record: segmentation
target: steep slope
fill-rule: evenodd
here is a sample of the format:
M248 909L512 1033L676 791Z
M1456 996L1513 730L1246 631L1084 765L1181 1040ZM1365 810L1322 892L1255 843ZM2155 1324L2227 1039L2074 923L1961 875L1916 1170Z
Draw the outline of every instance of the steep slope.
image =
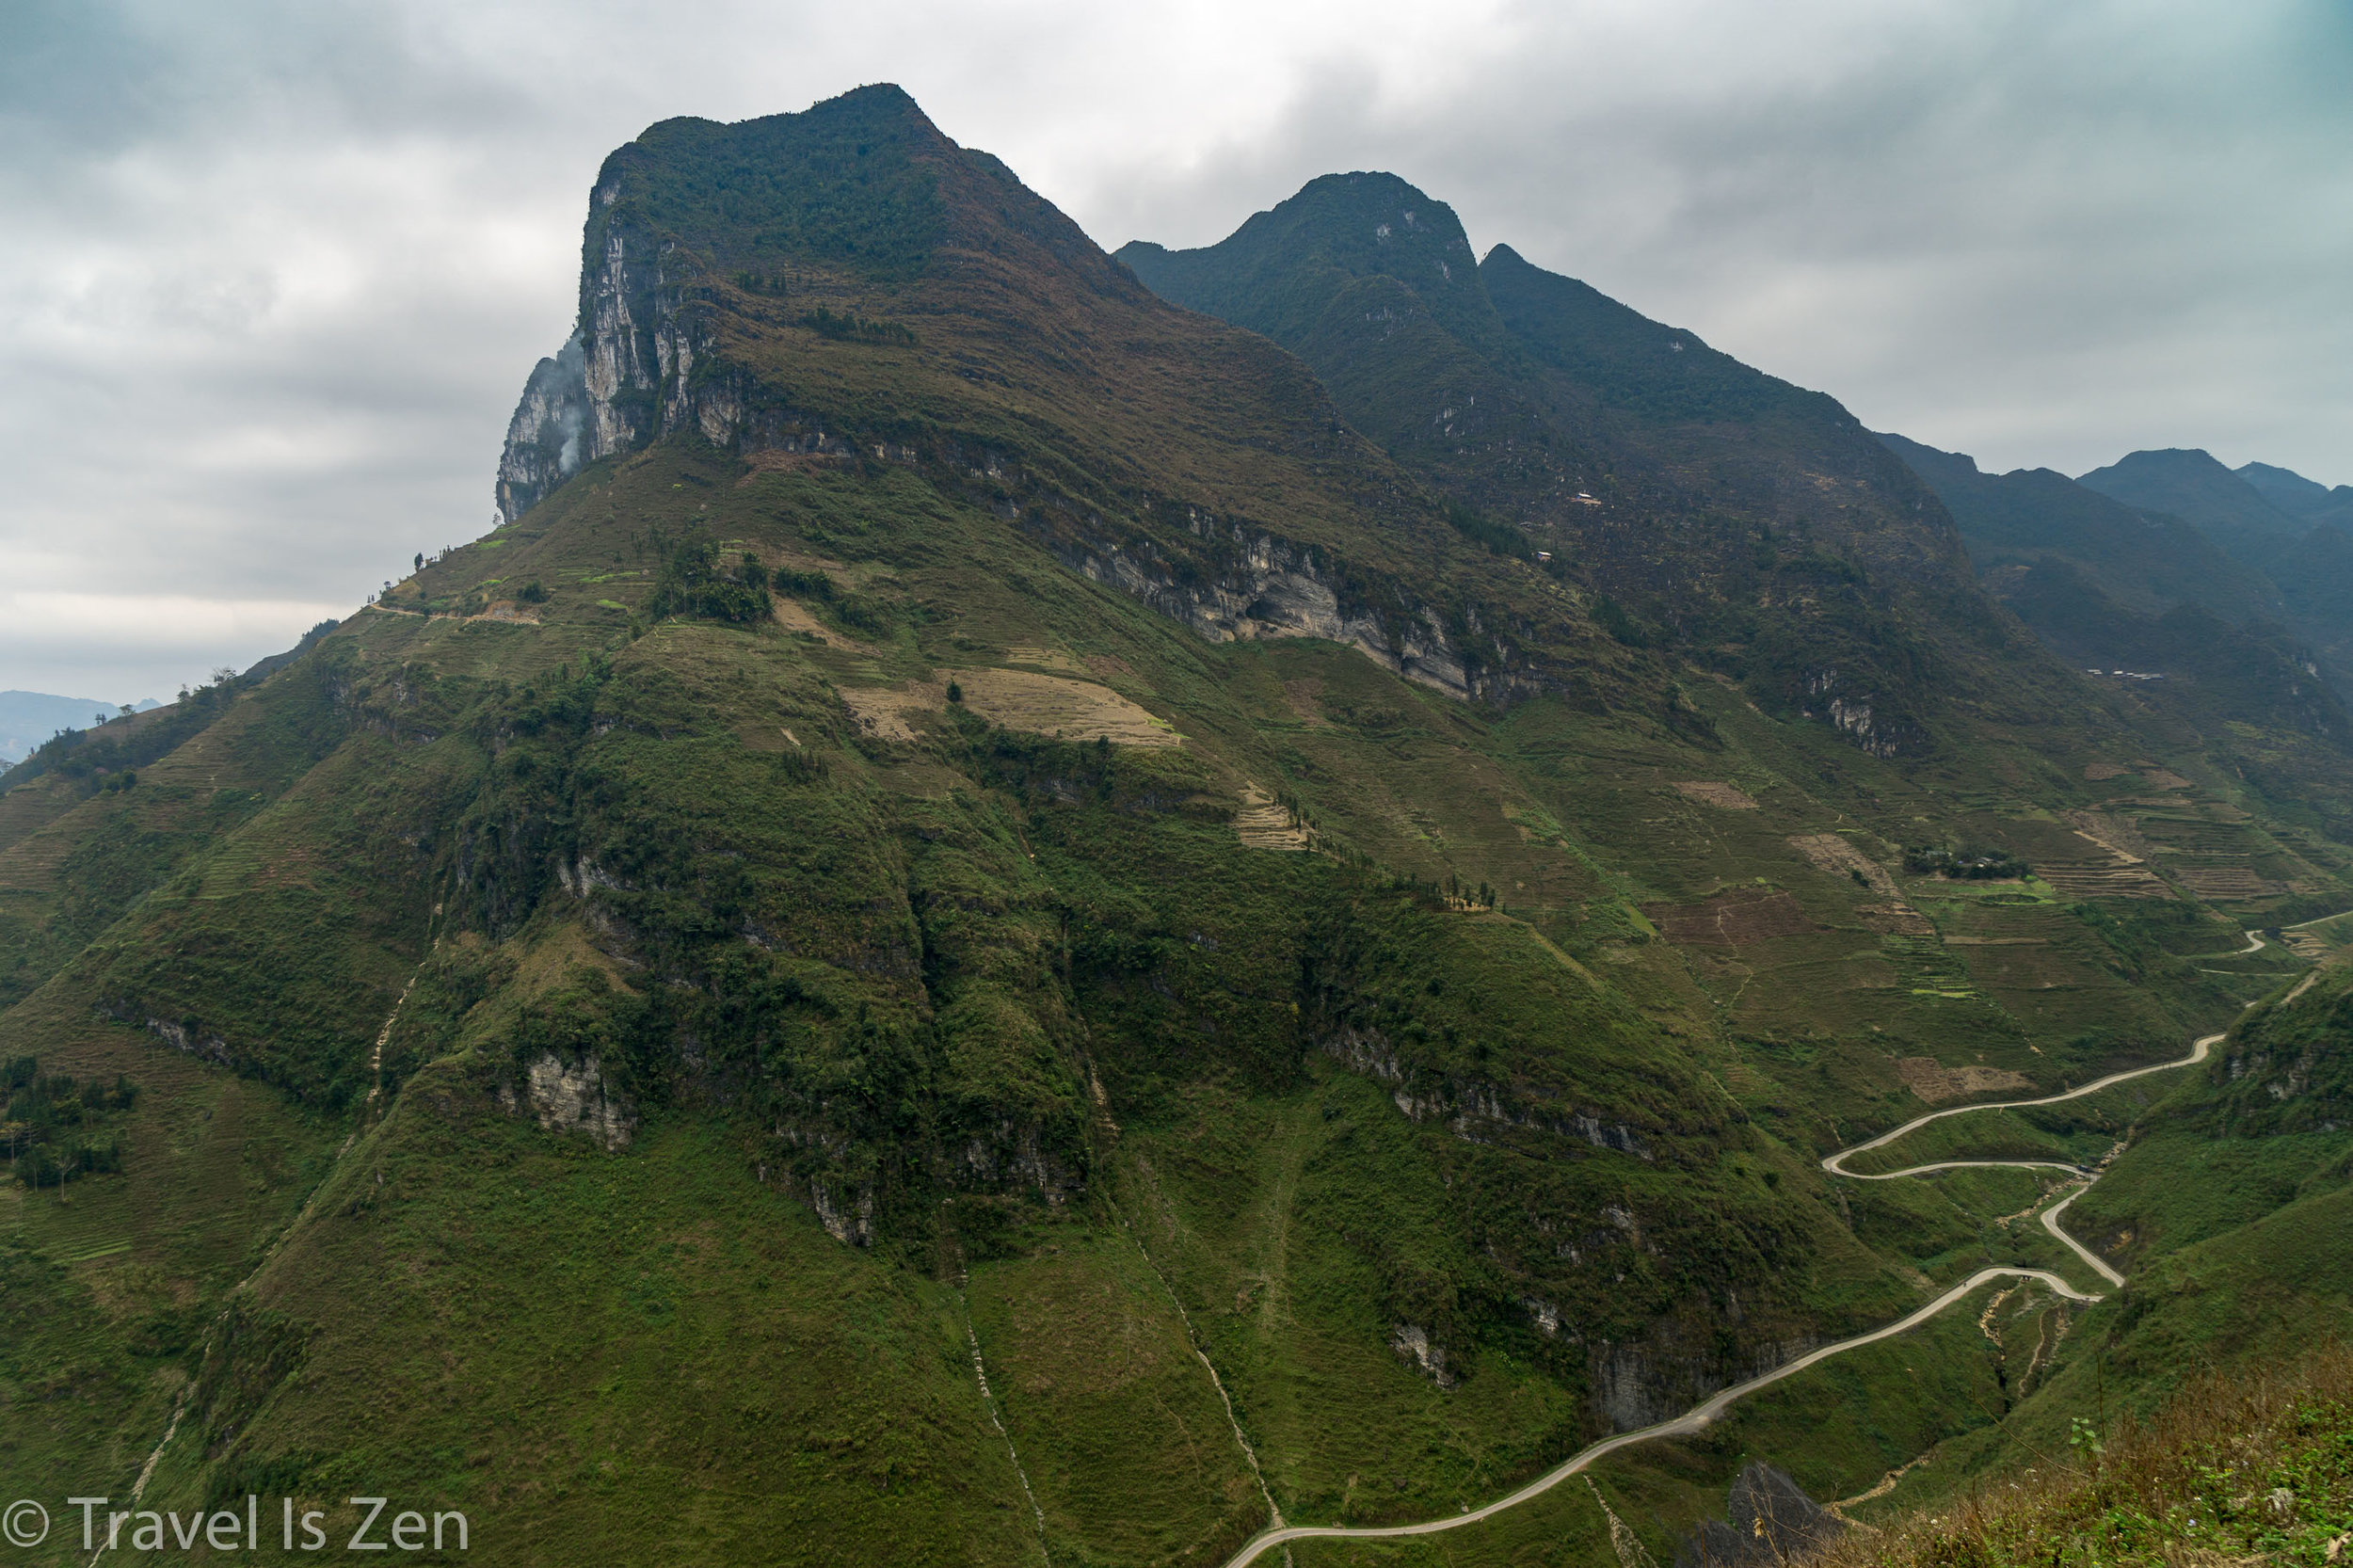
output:
M1484 1502L1601 1432L1641 1425L1825 1339L1889 1322L1991 1261L2048 1262L2028 1172L1896 1191L1825 1176L1819 1156L1929 1104L2171 1058L2259 983L2195 961L2288 900L2342 895L2341 856L2316 830L2292 839L2238 780L2132 728L2121 701L2071 681L2063 719L1983 720L2034 691L1955 695L1950 745L1914 762L1862 727L1775 712L1675 649L1597 630L1592 590L1467 529L1425 471L1360 435L1310 369L1273 342L1157 299L993 160L954 146L894 88L867 88L795 116L653 126L600 172L584 236L581 331L531 376L499 475L507 520L283 662L19 769L0 802L0 949L16 979L0 1031L18 1136L0 1249L0 1482L12 1496L128 1495L180 1513L251 1492L351 1515L355 1495L466 1511L485 1560L1216 1563L1264 1522L1414 1518ZM1743 1432L1869 1476L1978 1421L1983 1366L1965 1318L1849 1375L1873 1424L1817 1421L1811 1383ZM1695 1518L1721 1453L1641 1459L1666 1517ZM1999 849L2033 875L1946 877L1931 847ZM1878 592L1816 563L1769 579L1822 625L1818 582ZM2241 871L2229 918L2183 893L2217 856Z
M1559 569L1597 593L1610 626L1630 642L1663 641L1737 679L1776 712L1825 718L1882 756L1929 752L1935 717L1993 716L1967 695L2000 689L2035 691L2044 713L2080 700L2026 638L1976 596L1961 544L1936 498L1833 401L1766 376L1497 246L1473 272L1468 243L1450 209L1391 175L1362 173L1321 179L1215 246L1183 253L1134 242L1118 254L1165 297L1266 333L1312 364L1352 423L1466 509L1515 523Z

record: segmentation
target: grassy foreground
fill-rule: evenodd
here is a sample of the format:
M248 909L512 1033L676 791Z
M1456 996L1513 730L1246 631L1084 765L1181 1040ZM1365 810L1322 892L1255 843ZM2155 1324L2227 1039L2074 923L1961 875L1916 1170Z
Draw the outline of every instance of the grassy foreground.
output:
M2088 1423L2078 1423L2070 1461L2043 1464L1876 1531L1855 1530L1816 1560L1821 1568L2064 1568L2068 1565L2341 1563L2353 1558L2353 1352L2337 1344L2293 1364L2244 1369L2194 1383L2148 1423L2129 1422L2101 1440Z

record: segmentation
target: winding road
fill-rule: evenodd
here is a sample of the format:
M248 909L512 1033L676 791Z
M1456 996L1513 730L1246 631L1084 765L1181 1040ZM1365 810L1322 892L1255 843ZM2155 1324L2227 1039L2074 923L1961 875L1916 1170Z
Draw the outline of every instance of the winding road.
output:
M2103 1294L2083 1292L2049 1270L2013 1267L1984 1268L1892 1324L1820 1348L1764 1374L1721 1390L1679 1416L1644 1428L1619 1433L1588 1446L1550 1471L1494 1502L1438 1519L1385 1527L1292 1526L1267 1529L1252 1539L1225 1564L1225 1568L1244 1568L1261 1555L1292 1541L1319 1538L1381 1539L1433 1534L1476 1524L1545 1494L1610 1452L1656 1438L1697 1432L1739 1399L1847 1352L1899 1335L1926 1321L1995 1279L2035 1279L2068 1300L2089 1304L2104 1299ZM2115 1288L2125 1284L2121 1275L2060 1228L2057 1216L2097 1178L2097 1172L2055 1160L1948 1160L1870 1176L1844 1169L1848 1159L1884 1145L1930 1122L1969 1112L2043 1106L2083 1097L2136 1078L2201 1064L2223 1034L2216 1033L2197 1039L2185 1058L2108 1075L2074 1090L2033 1099L1983 1103L1928 1113L1878 1137L1826 1157L1820 1163L1825 1172L1852 1179L1883 1180L1953 1168L1990 1166L2060 1169L2081 1176L2082 1184L2042 1214L2043 1226Z

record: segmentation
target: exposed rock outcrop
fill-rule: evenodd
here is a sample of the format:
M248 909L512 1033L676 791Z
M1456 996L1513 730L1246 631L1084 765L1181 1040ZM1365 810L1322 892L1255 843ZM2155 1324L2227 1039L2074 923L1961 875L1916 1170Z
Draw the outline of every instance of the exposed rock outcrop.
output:
M513 521L581 468L588 454L589 412L585 377L586 355L577 334L554 357L541 360L534 370L509 425L497 476L497 504L503 520Z
M1743 1468L1728 1491L1728 1521L1705 1520L1677 1552L1674 1568L1757 1568L1799 1562L1839 1537L1848 1527L1814 1502L1789 1475L1769 1464L1753 1462Z
M1485 1080L1412 1072L1380 1032L1343 1027L1324 1039L1324 1053L1358 1073L1393 1087L1392 1099L1411 1121L1438 1123L1468 1142L1488 1142L1494 1129L1504 1128L1541 1130L1649 1161L1654 1158L1645 1139L1624 1122L1606 1122L1589 1112L1529 1105L1520 1093Z
M633 1110L608 1090L595 1055L568 1058L548 1051L526 1063L525 1096L530 1109L544 1128L584 1131L610 1152L627 1146L639 1121Z
M1411 1360L1443 1390L1451 1390L1459 1382L1449 1369L1447 1351L1433 1342L1427 1330L1419 1325L1399 1324L1393 1327L1391 1348L1399 1356Z

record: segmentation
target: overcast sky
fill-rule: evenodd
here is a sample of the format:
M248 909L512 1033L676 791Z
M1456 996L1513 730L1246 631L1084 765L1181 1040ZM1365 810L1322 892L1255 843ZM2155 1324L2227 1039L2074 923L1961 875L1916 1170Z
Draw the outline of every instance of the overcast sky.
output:
M1388 168L1455 206L1481 252L1498 240L1772 372L1835 394L1867 423L2007 467L2086 470L2137 447L2185 445L2353 481L2353 3L2030 0L1669 0L1101 4L1099 0L864 0L859 4L552 1L8 0L0 30L0 687L136 699L280 648L425 552L484 532L504 426L530 367L569 329L585 189L603 155L655 119L792 111L865 81L901 82L953 139L994 152L1103 243L1207 244L1325 170Z

